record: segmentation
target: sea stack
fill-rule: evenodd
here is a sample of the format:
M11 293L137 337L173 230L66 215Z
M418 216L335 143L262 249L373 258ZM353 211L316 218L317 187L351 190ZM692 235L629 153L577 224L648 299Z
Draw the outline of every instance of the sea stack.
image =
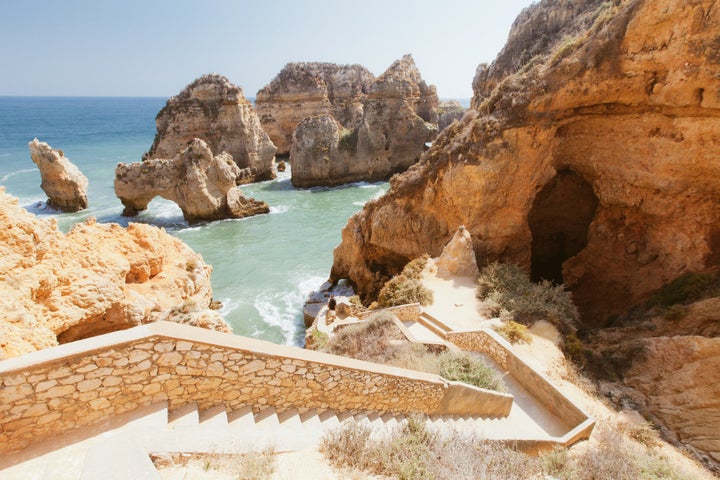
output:
M375 76L361 65L338 65L330 63L310 62L288 63L271 82L257 93L256 106L261 123L277 148L278 155L288 155L291 149L293 133L297 127L304 119L325 114L331 115L343 128L355 129L362 119L363 103Z
M394 174L405 170L418 161L428 142L437 134L437 113L438 99L435 87L426 85L411 56L407 55L392 65L369 86L367 95L362 102L362 115L356 127L345 125L328 115L305 119L296 129L290 156L293 185L300 187L332 186L359 181L384 181Z
M171 159L150 159L130 164L119 163L116 168L115 191L125 207L123 215L132 216L145 209L153 198L159 196L175 202L181 209L186 220L191 223L229 218L240 218L270 212L267 203L244 197L237 184L241 181L242 172L228 153L213 155L211 149L203 140L196 138L181 152Z
M233 84L224 76L216 74L208 74L202 76L189 85L179 94L169 99L156 118L157 132L153 144L148 152L144 155L144 159L163 158L172 158L184 150L193 139L201 138L215 155L226 151L243 172L242 176L243 182L260 181L274 178L273 164L276 148L261 126L259 119L251 102L245 98L241 88Z
M39 168L42 180L41 187L48 197L47 205L65 212L75 212L87 208L88 204L87 195L88 179L64 154L62 150L54 150L46 143L35 139L28 144L32 160Z

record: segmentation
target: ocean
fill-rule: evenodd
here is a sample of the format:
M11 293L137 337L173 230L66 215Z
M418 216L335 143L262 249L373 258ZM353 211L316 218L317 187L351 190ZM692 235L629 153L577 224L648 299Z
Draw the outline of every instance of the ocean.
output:
M291 186L289 173L280 173L276 180L243 186L246 195L265 201L271 206L271 213L240 220L227 220L191 226L184 221L180 209L173 203L156 197L147 210L131 220L122 216L122 204L113 192L114 170L117 163L140 161L143 153L150 148L155 134L155 116L165 103L167 98L23 97L0 97L0 182L8 193L19 198L20 205L40 217L55 217L62 231L92 215L100 222L113 222L125 225L130 221L157 225L187 243L213 267L212 282L214 297L224 303L221 312L236 333L282 344L301 345L305 342L302 309L305 298L327 279L332 263L332 250L340 243L342 226L369 200L383 194L388 188L387 183L359 183L337 188L296 189ZM89 209L67 215L44 208L46 197L40 186L40 174L31 159L27 145L34 137L60 150L89 178L88 198Z

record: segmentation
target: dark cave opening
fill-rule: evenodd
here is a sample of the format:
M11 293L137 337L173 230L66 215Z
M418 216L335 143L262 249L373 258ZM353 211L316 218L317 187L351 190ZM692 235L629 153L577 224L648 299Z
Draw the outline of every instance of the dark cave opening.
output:
M536 282L545 279L558 284L563 283L562 265L568 259L576 255L586 247L589 226L596 212L598 201L591 185L573 170L562 170L539 192L534 201L528 220L532 236L531 279Z

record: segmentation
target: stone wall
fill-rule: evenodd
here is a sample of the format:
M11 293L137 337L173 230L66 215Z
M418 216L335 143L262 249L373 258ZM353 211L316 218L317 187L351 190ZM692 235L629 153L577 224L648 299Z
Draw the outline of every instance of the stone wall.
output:
M503 369L507 370L527 391L541 402L554 415L572 428L585 423L589 417L561 392L555 388L546 377L513 353L511 345L503 338L491 330L485 329L477 331L451 332L447 335L448 340L464 350L483 353L491 358Z
M222 403L231 411L245 405L251 405L255 413L271 406L280 412L291 409L371 410L381 412L501 416L509 414L512 396L445 381L439 376L375 364L167 322L159 322L78 341L0 362L0 451L8 452L22 448L39 439L59 434L78 427L102 421L142 406L167 401L171 410L187 403L196 402L201 410ZM463 401L445 399L448 394Z

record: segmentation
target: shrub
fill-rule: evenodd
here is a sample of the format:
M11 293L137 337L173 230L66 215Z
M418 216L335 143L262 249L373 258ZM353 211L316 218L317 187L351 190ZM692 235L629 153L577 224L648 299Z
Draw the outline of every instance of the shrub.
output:
M720 275L717 273L688 273L684 274L657 290L651 297L648 303L648 308L656 305L667 307L677 304L689 303L700 299L706 296L712 296L717 295L720 285Z
M572 295L561 285L555 285L547 281L532 283L526 273L516 265L495 262L483 268L478 278L477 297L483 301L484 314L495 316L500 316L505 320L511 320L525 325L529 325L540 319L548 320L566 334L574 332L579 319L579 313L572 300Z
M687 307L679 304L675 304L665 309L663 316L666 320L675 321L679 320L685 317L687 313Z
M383 287L378 295L377 306L381 308L416 303L423 305L430 305L433 301L432 292L425 288L420 280L422 271L429 257L426 255L410 262L406 265L401 274L397 275L388 281Z
M462 382L482 388L500 391L505 391L506 388L501 375L495 369L490 366L480 357L467 352L455 353L457 352L445 352L439 355L439 374L448 380Z
M528 328L524 325L511 320L510 320L499 326L495 326L492 328L496 331L512 344L519 343L529 343L533 340L528 332Z
M430 351L423 345L409 342L394 322L392 315L386 312L379 312L364 322L342 328L320 349L325 352L348 357L441 375L448 380L463 382L483 388L501 391L505 391L505 386L501 375L492 367L485 363L480 356L465 352L444 352L439 355Z
M346 421L338 428L327 431L320 440L320 451L328 460L333 465L339 467L345 467L363 469L368 469L370 461L368 457L371 430L368 426L352 421Z

